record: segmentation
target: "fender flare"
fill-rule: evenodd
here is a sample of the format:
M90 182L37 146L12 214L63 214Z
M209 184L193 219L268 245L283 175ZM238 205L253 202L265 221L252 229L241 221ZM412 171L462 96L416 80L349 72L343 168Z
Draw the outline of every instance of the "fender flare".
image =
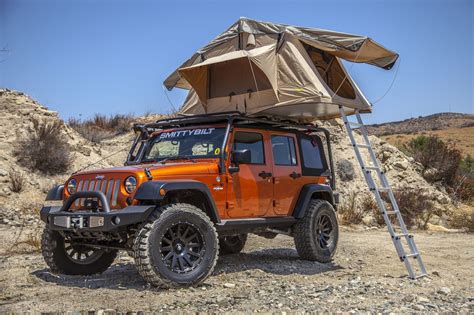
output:
M62 200L63 198L64 185L59 185L55 186L51 189L48 192L45 200Z
M331 203L331 205L335 206L335 200L333 192L330 186L326 185L318 184L308 184L303 186L301 190L293 212L293 218L299 219L303 217L310 201L311 201L312 197L314 193L322 193L327 196L327 201Z
M178 180L162 181L159 180L155 181L149 181L141 184L134 195L134 199L141 201L162 201L170 191L192 190L202 194L207 204L208 208L202 210L207 210L208 214L213 222L217 223L221 222L219 214L213 198L207 185L201 182L192 180ZM164 196L159 193L162 188L167 192Z

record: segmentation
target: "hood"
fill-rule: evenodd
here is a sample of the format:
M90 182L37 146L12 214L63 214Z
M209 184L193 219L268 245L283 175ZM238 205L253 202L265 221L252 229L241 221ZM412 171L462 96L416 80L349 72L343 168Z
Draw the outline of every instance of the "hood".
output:
M218 172L218 166L216 161L202 160L195 160L194 162L190 161L170 161L163 163L159 163L135 165L90 170L88 171L83 171L73 175L72 177L78 177L90 175L94 175L98 176L103 175L105 176L113 174L122 175L128 174L137 176L138 178L145 177L145 168L149 169L154 177L157 176L190 175L205 174L210 174Z

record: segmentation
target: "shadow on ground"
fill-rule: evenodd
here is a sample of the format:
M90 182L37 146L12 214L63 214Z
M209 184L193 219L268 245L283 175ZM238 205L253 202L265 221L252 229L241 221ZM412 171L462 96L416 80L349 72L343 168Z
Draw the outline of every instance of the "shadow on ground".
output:
M313 275L335 270L342 269L342 267L333 263L324 264L316 262L301 260L294 249L286 248L273 248L243 253L221 256L218 261L213 275L226 274L258 269L268 273L280 275L300 274L301 275ZM46 282L53 283L63 286L94 289L101 288L106 288L116 290L126 290L133 289L140 291L149 289L148 285L142 280L135 267L132 263L120 263L112 265L106 272L99 275L89 276L78 276L56 275L51 273L49 269L34 270L32 275Z

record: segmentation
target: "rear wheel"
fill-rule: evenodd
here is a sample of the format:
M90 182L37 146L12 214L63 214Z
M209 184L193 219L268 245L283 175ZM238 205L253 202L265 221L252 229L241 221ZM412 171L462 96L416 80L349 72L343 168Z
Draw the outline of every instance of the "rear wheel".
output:
M207 215L198 208L192 205L180 203L163 206L152 213L148 221L139 232L134 246L136 261L139 273L146 281L155 286L166 287L174 287L194 285L204 281L212 272L217 260L219 248L217 234L213 224Z
M227 236L219 238L219 244L220 250L219 252L221 255L232 254L240 253L244 247L247 239L247 234L241 234L237 235Z
M100 273L108 269L115 259L117 255L117 250L108 250L98 249L87 246L75 244L72 240L66 239L58 232L46 228L43 232L42 241L42 254L46 263L50 268L52 272L70 275L90 275Z
M330 203L324 200L315 199L310 202L303 218L295 225L294 232L294 236L295 246L300 257L304 259L322 262L327 262L331 261L337 249L338 237L338 223L334 209Z

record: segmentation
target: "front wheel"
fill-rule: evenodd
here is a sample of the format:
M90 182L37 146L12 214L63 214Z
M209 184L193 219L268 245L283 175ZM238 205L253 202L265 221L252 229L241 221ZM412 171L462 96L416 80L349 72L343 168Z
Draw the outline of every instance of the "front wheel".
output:
M140 274L145 280L152 285L160 287L174 287L195 285L204 281L212 272L217 261L219 247L217 233L213 224L205 213L195 206L182 203L165 205L153 212L147 222L139 232L134 247L137 267Z
M50 268L53 273L57 273L69 275L91 275L101 273L110 267L114 261L117 255L117 250L110 250L98 249L74 243L72 240L66 239L58 232L46 228L43 232L41 244L42 255L46 263Z
M304 259L316 261L325 263L331 261L336 251L338 242L338 223L334 209L330 203L324 200L315 199L310 202L303 218L295 225L294 232L294 238L295 246L300 257Z

